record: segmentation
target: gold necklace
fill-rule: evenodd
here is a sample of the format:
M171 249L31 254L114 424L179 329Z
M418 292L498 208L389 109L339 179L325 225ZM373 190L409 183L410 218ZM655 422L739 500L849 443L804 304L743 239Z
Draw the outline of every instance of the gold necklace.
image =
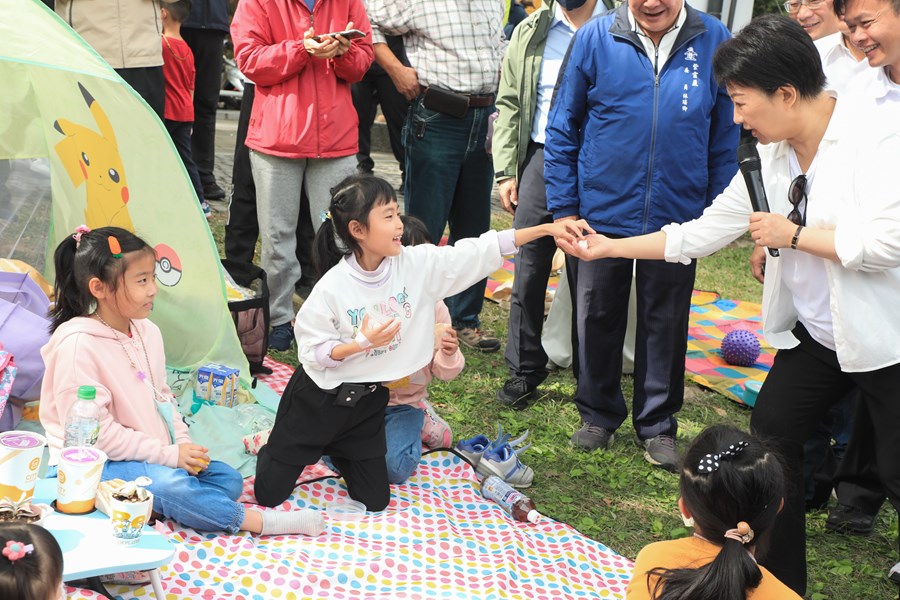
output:
M175 52L170 43L168 39L168 36L164 35L163 34L163 39L174 58L179 61L184 61L186 57L178 56Z
M119 336L120 332L107 323L96 311L92 316L96 317L100 322L113 332L115 338L124 352L129 361L138 379L149 387L153 394L154 400L169 401L168 397L160 391L156 386L154 377L152 372L152 368L140 330L134 326L132 322L129 318L129 332L133 329L136 333L149 371L149 382L147 379L148 373L139 368L136 364L134 359Z

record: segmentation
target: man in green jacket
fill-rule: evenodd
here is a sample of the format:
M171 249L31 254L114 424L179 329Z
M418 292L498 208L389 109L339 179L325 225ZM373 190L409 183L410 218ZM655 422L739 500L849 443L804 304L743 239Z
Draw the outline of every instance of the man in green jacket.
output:
M503 208L514 215L514 228L526 227L554 221L547 210L543 171L544 132L555 85L569 44L577 29L591 18L606 11L607 7L598 0L549 0L516 27L504 57L496 105L500 115L495 122L492 146L495 175ZM547 356L541 345L545 294L555 247L553 239L541 239L523 246L516 257L505 359L511 376L497 393L497 400L503 404L523 408L534 395L535 389L547 376Z

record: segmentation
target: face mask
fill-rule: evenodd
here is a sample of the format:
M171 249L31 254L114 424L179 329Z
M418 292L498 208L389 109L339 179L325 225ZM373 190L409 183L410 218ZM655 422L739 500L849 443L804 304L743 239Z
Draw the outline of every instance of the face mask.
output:
M568 10L573 10L577 9L581 7L585 4L586 0L558 0L558 2L563 9Z

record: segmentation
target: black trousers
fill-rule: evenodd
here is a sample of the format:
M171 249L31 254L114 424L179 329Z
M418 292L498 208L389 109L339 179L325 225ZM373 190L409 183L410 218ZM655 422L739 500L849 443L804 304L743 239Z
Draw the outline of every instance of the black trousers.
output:
M373 383L374 391L362 397L353 408L335 405L335 390L322 390L307 376L302 367L298 367L283 393L268 442L259 450L254 488L257 501L264 506L277 506L286 500L294 490L297 479L307 465L315 463L324 454L328 454L344 479L351 498L363 503L371 511L382 511L391 500L385 457L386 451L384 415L389 396L387 388Z
M695 261L688 265L638 260L635 269L634 261L625 259L605 259L596 261L578 261L573 319L576 325L578 368L575 402L583 421L615 432L629 414L621 388L622 358L632 277L636 272L637 318L632 421L639 439L647 439L660 435L676 436L677 430L676 414L682 406L684 397L684 371L689 312L696 267Z
M226 32L212 29L181 28L182 36L192 50L196 74L194 96L194 127L191 139L192 145L192 155L197 166L201 181L204 186L217 183L214 174L216 116L224 61L223 48Z
M871 434L872 428L872 419L867 404L860 402L855 413L853 428L847 448L834 476L835 485L838 501L842 504L854 507L872 516L877 514L886 497L885 490L879 477L877 447Z
M508 322L508 334L505 355L506 364L511 375L522 377L532 386L538 386L547 376L546 366L548 358L541 344L541 334L544 323L544 307L546 291L552 260L556 247L552 238L544 237L521 246L515 258L514 277ZM518 205L515 210L514 225L516 229L553 222L552 215L547 211L545 185L543 176L544 162L543 145L531 142L528 147L521 177L518 187Z
M259 232L256 203L256 191L250 164L249 151L245 144L255 95L255 85L248 83L244 89L236 134L232 176L232 194L229 206L228 220L225 227L224 246L226 258L233 261L252 263ZM315 272L310 259L312 253L311 248L315 233L309 214L308 201L303 192L301 199L300 214L297 233L297 254L304 280Z
M162 66L154 67L144 67L115 69L118 74L138 93L157 114L160 120L164 120L165 106L165 83Z
M873 457L878 456L877 474L894 508L900 507L900 461L895 450L900 446L900 405L897 401L897 390L900 385L900 364L872 371L848 373L842 371L835 352L814 341L804 327L798 324L793 333L801 341L797 347L777 352L773 366L758 397L751 419L751 429L780 452L785 467L786 487L785 503L773 529L770 551L759 561L779 579L802 596L807 588L805 507L802 476L803 446L830 409L856 386L861 390L861 402L871 419L856 418L852 439L866 439Z
M358 138L359 150L357 154L358 168L362 171L372 171L374 163L370 155L371 149L371 130L376 114L376 108L379 103L386 121L391 149L394 156L398 163L402 173L405 166L404 154L402 142L402 129L409 107L409 102L397 90L389 76L380 69L369 70L362 80L352 85L352 99L359 118L359 133Z
M174 121L166 119L164 122L171 138L187 171L197 195L198 202L202 202L204 198L203 194L202 187L196 165L192 159L191 146L191 134L192 122L186 122Z

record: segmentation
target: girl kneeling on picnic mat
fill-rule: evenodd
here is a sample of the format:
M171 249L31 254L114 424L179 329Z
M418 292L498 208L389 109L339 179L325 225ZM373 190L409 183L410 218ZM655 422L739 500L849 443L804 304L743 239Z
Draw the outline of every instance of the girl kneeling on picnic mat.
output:
M756 562L757 549L766 545L770 531L783 505L784 478L780 460L756 438L734 427L712 426L700 433L686 452L681 473L679 507L686 525L695 528L692 537L654 543L644 547L638 555L626 596L630 600L801 600L799 596Z
M320 272L328 268L298 312L295 328L300 364L283 393L271 435L258 454L255 491L258 502L269 507L282 503L291 493L303 468L328 453L347 484L349 496L373 511L383 510L391 500L387 472L384 416L389 394L381 382L395 381L423 368L432 360L434 344L435 303L482 280L501 266L503 254L515 253L517 247L548 234L577 241L588 227L584 221L570 221L502 232L490 231L477 238L458 240L455 246L402 246L403 226L394 190L385 180L370 176L349 176L334 189L328 213L314 243Z
M154 494L153 511L198 531L247 531L264 534L318 534L324 531L324 519L315 511L260 511L246 508L236 501L242 492L242 475L223 462L211 461L206 448L192 443L187 428L176 409L166 379L164 347L160 329L148 319L157 290L155 271L156 257L152 246L122 228L106 227L91 231L83 227L60 243L54 254L56 305L52 312L51 339L41 351L46 367L41 396L40 419L46 431L51 453L50 465L55 465L64 442L66 413L76 399L78 386L88 385L96 388L96 402L100 407L100 431L96 446L109 456L101 478L130 480L145 476L153 481L147 488Z

